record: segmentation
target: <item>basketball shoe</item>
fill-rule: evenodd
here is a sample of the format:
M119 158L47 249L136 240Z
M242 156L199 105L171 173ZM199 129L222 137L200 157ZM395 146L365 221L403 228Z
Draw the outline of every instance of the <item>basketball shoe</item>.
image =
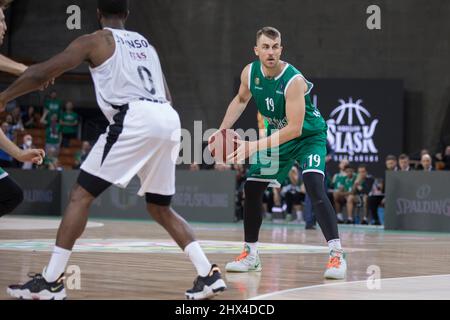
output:
M328 265L327 263L327 268L324 274L324 278L329 279L341 280L345 278L346 276L347 266L345 254L343 250L331 250Z
M258 253L251 255L250 252L250 247L246 244L244 247L244 251L234 260L236 261L231 262L226 265L226 271L229 272L252 272L250 271L259 272L262 270L262 265Z
M44 277L40 274L29 273L28 275L31 279L26 284L10 285L7 289L7 294L14 298L26 300L62 300L66 299L66 294L64 284L64 274L59 277L55 282L50 283L46 281Z
M188 300L202 300L211 298L226 290L226 285L221 276L220 270L217 265L212 265L210 273L205 277L198 276L195 280L193 288L186 291L185 295Z

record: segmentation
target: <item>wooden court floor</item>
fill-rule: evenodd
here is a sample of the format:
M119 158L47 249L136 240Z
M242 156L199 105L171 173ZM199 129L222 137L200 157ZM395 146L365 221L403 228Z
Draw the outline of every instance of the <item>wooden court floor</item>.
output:
M346 281L327 281L322 278L328 255L326 245L320 230L305 231L301 224L264 224L261 233L261 256L263 269L262 273L239 274L223 273L229 289L216 299L450 299L450 234L436 233L390 232L379 228L344 226L340 227L342 242L347 252L348 272ZM78 241L69 265L77 267L80 287L68 291L69 299L184 299L184 291L190 288L195 277L194 269L187 258L175 245L161 227L149 221L127 221L91 219L83 237ZM27 280L27 272L40 272L48 262L56 233L58 220L47 218L8 217L0 219L0 299L7 299L6 285ZM218 264L222 268L239 254L242 247L243 229L242 224L198 224L193 224L197 236L211 261Z

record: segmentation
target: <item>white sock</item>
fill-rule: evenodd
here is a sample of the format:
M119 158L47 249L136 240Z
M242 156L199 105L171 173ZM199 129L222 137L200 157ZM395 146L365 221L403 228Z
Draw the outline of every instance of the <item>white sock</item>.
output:
M71 254L71 251L55 246L53 250L52 256L43 276L47 282L51 283L56 281L60 277L62 273L64 273Z
M341 243L340 239L335 239L328 241L328 244L330 251L333 250L342 250Z
M190 243L184 250L185 253L189 258L194 265L196 269L199 276L204 277L208 275L211 270L212 265L211 264L205 255L200 245L197 241Z
M254 256L258 254L258 242L254 242L256 243L246 243L246 244L250 249L249 255L252 256Z

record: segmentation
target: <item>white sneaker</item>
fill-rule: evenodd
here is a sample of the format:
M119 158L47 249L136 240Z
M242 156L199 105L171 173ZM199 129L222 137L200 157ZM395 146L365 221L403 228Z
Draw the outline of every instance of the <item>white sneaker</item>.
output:
M258 253L251 255L250 252L250 247L247 245L245 245L244 250L241 255L237 257L235 261L228 263L225 268L227 272L261 272L262 268L261 262Z
M329 279L340 280L345 279L346 276L347 266L345 254L343 250L333 250L330 252L329 263L328 261L327 269L324 274L324 278Z

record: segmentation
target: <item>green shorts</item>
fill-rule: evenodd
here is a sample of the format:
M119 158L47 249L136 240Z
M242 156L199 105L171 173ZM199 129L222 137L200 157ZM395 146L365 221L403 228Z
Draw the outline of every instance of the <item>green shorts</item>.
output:
M254 181L269 182L269 187L280 187L287 177L295 162L297 162L303 174L310 172L316 172L325 175L325 165L327 150L326 151L327 135L326 131L310 136L290 141L277 148L265 150L257 153L251 158L251 166L247 174L247 180Z

